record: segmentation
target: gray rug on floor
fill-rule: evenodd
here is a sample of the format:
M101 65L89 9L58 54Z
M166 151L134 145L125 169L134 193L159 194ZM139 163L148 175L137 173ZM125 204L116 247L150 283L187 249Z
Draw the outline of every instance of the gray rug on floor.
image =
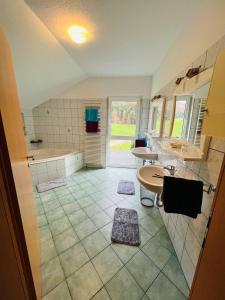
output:
M47 182L45 183L41 183L37 185L37 191L40 193L53 189L58 187L65 186L66 184L64 179L62 178L58 178L60 179L55 179Z
M138 215L136 210L123 208L116 208L115 210L113 223L111 239L112 241L129 245L136 246L140 245L139 225L138 222Z
M117 193L122 194L133 195L135 194L135 190L134 183L131 181L120 180L118 186Z

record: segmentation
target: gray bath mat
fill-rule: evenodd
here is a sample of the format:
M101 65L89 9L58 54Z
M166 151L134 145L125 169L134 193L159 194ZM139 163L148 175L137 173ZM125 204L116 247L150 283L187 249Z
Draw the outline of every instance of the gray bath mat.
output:
M53 189L59 187L66 185L65 180L62 178L58 178L60 179L55 179L47 182L45 183L41 183L37 185L37 191L40 193Z
M117 193L122 194L133 195L135 194L135 190L134 183L131 181L120 180L118 186Z
M116 242L134 246L138 246L140 243L139 228L138 219L138 215L136 210L123 208L116 208L115 210L113 223L111 239L114 242Z

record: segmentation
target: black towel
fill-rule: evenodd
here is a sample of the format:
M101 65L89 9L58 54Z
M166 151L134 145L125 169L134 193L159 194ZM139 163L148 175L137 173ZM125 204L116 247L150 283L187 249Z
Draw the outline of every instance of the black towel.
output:
M197 215L201 213L201 209L203 192L203 182L201 181L192 180L174 177L164 176L164 181L162 199L164 204L164 208L165 212L169 213L173 213L182 214L193 218L197 218Z

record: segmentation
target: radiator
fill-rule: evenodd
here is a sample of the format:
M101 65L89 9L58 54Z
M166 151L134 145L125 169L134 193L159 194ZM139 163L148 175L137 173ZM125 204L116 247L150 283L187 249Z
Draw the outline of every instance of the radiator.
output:
M103 101L97 101L91 100L89 101L85 101L84 100L82 109L83 113L83 125L84 147L84 166L89 167L97 168L100 167L100 168L105 167L106 161L105 157L106 153L105 148L105 128L104 123L105 111ZM86 125L84 116L85 114L85 110L89 108L96 108L98 109L99 119L99 132L93 133L87 133L86 130Z

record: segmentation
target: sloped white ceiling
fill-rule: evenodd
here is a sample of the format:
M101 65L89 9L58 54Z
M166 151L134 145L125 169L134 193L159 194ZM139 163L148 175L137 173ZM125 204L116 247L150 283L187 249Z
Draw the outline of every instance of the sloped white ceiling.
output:
M152 93L153 95L159 93L159 90L182 71L189 68L192 63L217 41L225 35L225 19L224 15L225 9L225 0L204 0L203 4L192 16L191 22L184 29L171 48L170 48L157 71L154 75ZM209 57L210 56L216 55L208 52Z
M191 20L193 11L196 10L202 0L104 0L24 0L40 18L65 48L89 76L139 76L152 75L159 66L162 60L177 37L181 32L184 26L188 24ZM79 24L85 26L89 30L92 37L89 43L82 46L76 46L70 39L67 33L68 27L74 24Z
M16 76L20 99L22 108L31 108L45 101L49 98L61 93L82 79L87 77L78 65L65 50L39 19L22 0L0 0L0 25L6 33L10 46L12 50Z

